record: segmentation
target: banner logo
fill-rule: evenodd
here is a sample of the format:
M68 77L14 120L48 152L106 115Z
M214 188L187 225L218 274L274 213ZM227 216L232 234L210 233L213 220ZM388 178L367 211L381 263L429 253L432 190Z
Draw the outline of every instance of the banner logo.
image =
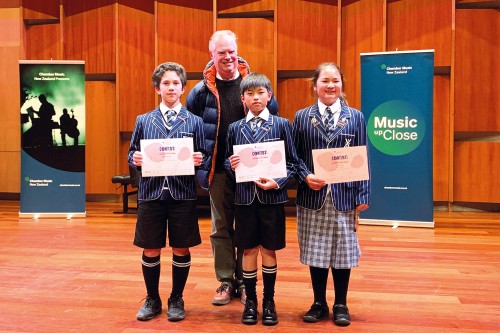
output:
M392 100L379 105L371 114L367 124L368 135L375 148L388 155L404 155L409 153L416 149L420 144L425 134L426 125L423 117L415 106L407 102L400 100Z

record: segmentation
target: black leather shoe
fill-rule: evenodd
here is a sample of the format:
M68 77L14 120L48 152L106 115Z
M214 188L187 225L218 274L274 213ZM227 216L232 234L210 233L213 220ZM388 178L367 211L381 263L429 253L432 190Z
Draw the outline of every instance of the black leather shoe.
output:
M244 310L242 316L241 322L248 325L252 325L257 323L257 317L258 315L257 306L256 302L247 299Z
M276 325L278 322L278 317L277 315L274 301L270 300L271 301L264 301L263 304L263 308L262 321L263 325L267 325L269 326Z
M168 299L168 306L167 317L169 321L179 321L185 319L184 302L182 298L183 297L173 297Z
M350 325L351 321L351 320L347 306L340 304L335 304L334 307L333 312L334 316L333 321L335 325L340 326L346 326Z
M138 320L142 321L146 321L152 319L161 313L162 309L162 303L160 298L154 299L149 296L147 296L144 304L139 310L136 316Z
M303 319L304 322L308 322L313 323L317 322L326 317L328 317L329 311L328 305L325 303L318 302L314 302L311 307L309 311L304 314Z

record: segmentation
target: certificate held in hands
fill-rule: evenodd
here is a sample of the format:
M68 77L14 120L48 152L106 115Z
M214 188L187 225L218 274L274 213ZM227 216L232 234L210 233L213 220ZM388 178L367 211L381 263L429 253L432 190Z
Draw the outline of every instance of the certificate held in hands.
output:
M193 138L174 138L172 139L149 139L140 141L141 148L141 152L143 156L142 167L142 177L165 176L195 175L193 155Z
M235 169L236 181L238 183L257 180L262 177L271 178L281 178L287 176L286 165L286 158L284 146L284 140L261 143L240 145L234 145L233 148L234 154L240 156L240 163L236 169Z
M324 180L327 184L367 180L369 179L368 163L366 146L355 146L353 147L323 149L312 150L313 161L314 165L314 174L318 177Z

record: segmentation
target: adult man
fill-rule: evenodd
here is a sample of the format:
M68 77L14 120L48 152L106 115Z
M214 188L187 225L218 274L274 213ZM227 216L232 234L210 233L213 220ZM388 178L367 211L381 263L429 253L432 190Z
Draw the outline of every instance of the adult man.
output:
M197 84L190 92L187 98L187 109L203 119L207 151L210 156L200 168L197 174L200 186L209 190L211 206L212 225L211 240L216 278L221 283L212 301L213 305L223 305L229 303L234 293L240 296L243 304L247 300L242 281L241 265L242 251L235 251L234 242L234 183L226 177L224 165L226 146L226 136L228 127L232 122L242 119L246 114L240 96L240 82L250 71L249 65L237 53L237 37L231 30L221 30L214 33L211 37L209 43L209 52L211 60L207 65L203 73L204 79ZM278 107L276 101L273 97L268 104L268 108L271 114L277 114Z

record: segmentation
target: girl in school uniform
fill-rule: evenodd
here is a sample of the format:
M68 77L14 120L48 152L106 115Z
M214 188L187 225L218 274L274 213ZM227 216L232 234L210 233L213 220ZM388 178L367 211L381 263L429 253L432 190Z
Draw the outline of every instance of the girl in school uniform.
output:
M294 141L298 155L301 160L296 170L299 181L297 196L297 209L298 237L300 249L300 262L309 266L315 301L303 317L304 322L317 322L329 316L329 309L326 297L327 280L330 268L333 276L335 295L333 306L333 322L339 326L348 326L351 320L347 306L347 294L351 268L358 266L360 251L356 229L357 213L369 207L370 180L329 184L314 174L312 150L366 145L366 126L364 116L360 111L348 106L343 92L344 78L340 69L335 63L321 63L315 71L312 82L313 89L318 98L316 103L297 112L294 119Z

